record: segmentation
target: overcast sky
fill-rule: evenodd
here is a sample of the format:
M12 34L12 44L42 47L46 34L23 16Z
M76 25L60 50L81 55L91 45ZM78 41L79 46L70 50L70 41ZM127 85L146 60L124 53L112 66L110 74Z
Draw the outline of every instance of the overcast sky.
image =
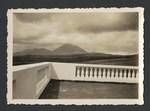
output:
M13 19L13 32L14 52L21 51L26 49L39 48L45 48L50 50L54 50L64 44L73 44L80 47L85 50L89 52L100 52L116 54L129 54L138 53L138 13L132 13L134 12L126 13L98 13L92 12L90 13L35 13L20 13L14 14Z

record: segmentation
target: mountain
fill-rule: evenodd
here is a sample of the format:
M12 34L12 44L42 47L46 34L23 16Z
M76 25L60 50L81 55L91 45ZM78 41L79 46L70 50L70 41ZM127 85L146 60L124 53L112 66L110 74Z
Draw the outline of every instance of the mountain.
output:
M27 49L23 51L14 53L14 56L24 56L28 55L35 56L36 54L36 58L38 56L49 56L59 58L62 56L64 57L77 58L98 58L96 59L103 58L121 57L130 56L128 55L123 55L125 56L121 55L108 54L102 53L89 53L87 52L83 49L77 46L70 44L65 44L52 51L44 48L43 48Z
M27 49L23 51L14 53L14 56L18 56L31 55L50 55L52 52L50 50L43 48L39 48L37 49Z
M54 50L52 54L55 55L66 55L79 54L86 54L87 52L83 49L77 46L70 44L65 44L61 46L55 50Z
M138 54L130 55L118 55L102 53L94 53L96 52L89 53L84 50L81 48L77 46L69 44L65 44L52 51L48 50L49 49L41 48L29 49L19 52L14 53L13 60L13 64L16 65L26 64L42 62L59 62L72 63L76 63L93 64L99 64L116 65L130 65L137 66L138 64Z
M45 56L50 55L66 55L81 54L86 54L87 52L81 48L77 46L69 44L65 44L61 46L53 51L47 50L49 49L42 48L28 49L27 49L23 51L14 53L14 56L18 56L33 55L40 55L44 56L45 54Z

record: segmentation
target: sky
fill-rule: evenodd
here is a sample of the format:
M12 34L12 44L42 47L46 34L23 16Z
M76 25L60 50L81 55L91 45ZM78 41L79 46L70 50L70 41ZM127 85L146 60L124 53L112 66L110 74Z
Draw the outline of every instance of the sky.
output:
M97 52L113 54L133 54L138 53L138 13L134 12L123 12L119 13L109 12L101 13L103 12L75 13L58 13L54 12L56 13L14 13L13 16L13 51L16 52L26 50L24 49L45 48L50 50L54 50L64 44L72 44L78 46L88 52Z

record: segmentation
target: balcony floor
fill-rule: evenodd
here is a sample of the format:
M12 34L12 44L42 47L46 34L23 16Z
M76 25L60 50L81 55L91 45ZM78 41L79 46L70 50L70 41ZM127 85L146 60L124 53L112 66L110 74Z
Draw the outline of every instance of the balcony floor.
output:
M114 99L112 98L120 99L124 99L138 98L138 84L134 84L116 83L111 83L93 82L85 82L69 81L65 81L51 80L45 89L40 97L40 99Z

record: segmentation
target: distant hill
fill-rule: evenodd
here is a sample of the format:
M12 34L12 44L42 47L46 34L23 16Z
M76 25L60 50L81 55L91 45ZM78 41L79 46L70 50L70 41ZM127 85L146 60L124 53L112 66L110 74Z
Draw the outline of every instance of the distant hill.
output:
M43 48L40 48L36 49L27 49L23 51L14 53L14 56L19 56L32 55L50 55L51 53L51 51L47 49Z
M119 55L100 53L89 53L84 50L81 48L77 46L69 44L65 44L52 51L44 48L30 49L29 49L19 52L14 53L13 60L13 64L16 65L26 64L42 62L59 62L72 63L76 63L93 64L99 64L116 65L126 65L137 66L138 64L138 54L128 55Z
M61 46L53 51L51 51L47 49L43 48L35 49L27 49L23 51L14 53L14 56L18 56L31 55L44 55L42 56L46 55L44 56L51 55L65 55L80 54L86 54L87 52L81 48L77 46L69 44L65 44Z
M53 55L66 55L79 54L83 54L88 53L86 51L79 47L71 44L65 44L63 45L52 52Z

